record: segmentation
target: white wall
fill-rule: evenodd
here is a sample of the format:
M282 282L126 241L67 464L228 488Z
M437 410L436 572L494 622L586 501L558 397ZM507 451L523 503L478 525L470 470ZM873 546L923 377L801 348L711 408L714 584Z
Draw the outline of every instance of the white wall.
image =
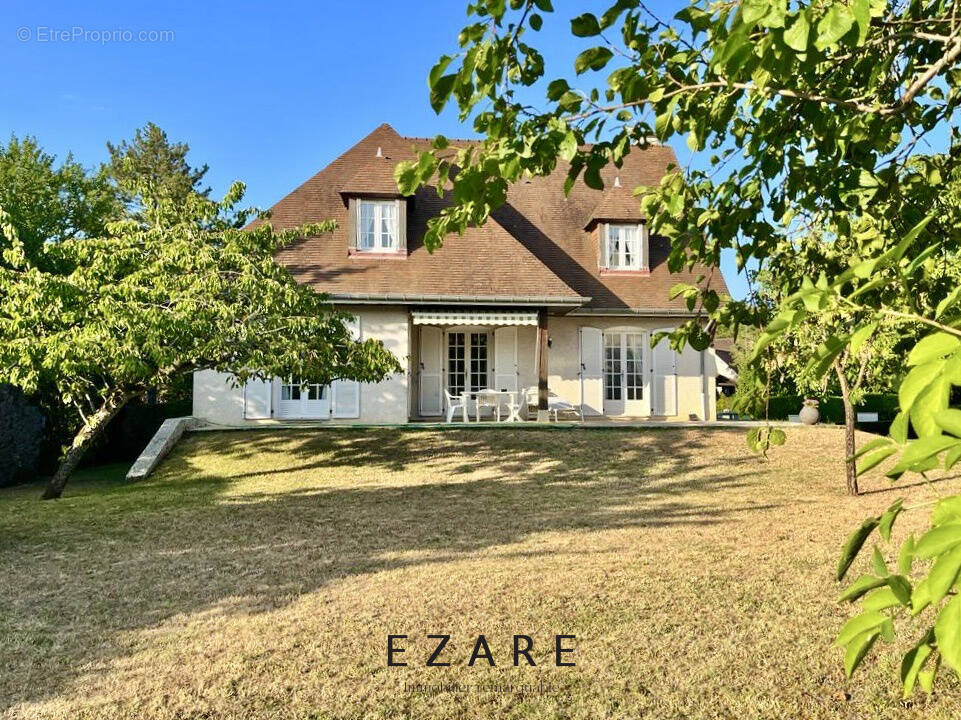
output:
M360 392L360 417L352 420L338 420L338 422L377 423L403 423L407 421L409 351L408 312L405 306L341 306L337 308L360 316L361 339L380 339L390 351L395 354L404 370L376 384L362 384ZM244 418L244 392L242 386L232 387L230 375L208 370L194 372L193 385L193 416L212 423L232 426L274 423L278 420L248 420Z

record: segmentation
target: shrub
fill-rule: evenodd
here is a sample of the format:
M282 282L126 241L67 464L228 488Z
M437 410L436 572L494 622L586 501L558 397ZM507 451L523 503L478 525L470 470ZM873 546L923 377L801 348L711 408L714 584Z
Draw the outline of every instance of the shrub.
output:
M41 411L31 404L20 389L12 385L2 384L0 388L0 488L31 479L35 474L41 446L45 421Z

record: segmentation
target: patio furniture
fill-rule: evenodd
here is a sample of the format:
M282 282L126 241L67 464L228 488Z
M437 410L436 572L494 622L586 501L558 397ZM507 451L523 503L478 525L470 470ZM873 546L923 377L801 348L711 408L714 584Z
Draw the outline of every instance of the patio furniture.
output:
M572 404L552 391L548 392L548 417L553 416L553 420L557 423L560 413L574 413L581 420L583 420L580 407ZM536 406L539 404L538 389L534 387L525 389L525 394L528 404Z
M507 404L508 415L507 422L523 421L527 419L529 403L528 400L527 389L523 389L517 393L510 392Z
M456 396L452 395L445 387L444 392L446 411L446 423L452 423L454 413L459 409L462 413L463 422L468 422L467 398L465 393Z
M475 412L477 421L480 422L482 410L489 408L499 423L501 419L501 406L500 393L493 389L485 388L477 391L474 395Z

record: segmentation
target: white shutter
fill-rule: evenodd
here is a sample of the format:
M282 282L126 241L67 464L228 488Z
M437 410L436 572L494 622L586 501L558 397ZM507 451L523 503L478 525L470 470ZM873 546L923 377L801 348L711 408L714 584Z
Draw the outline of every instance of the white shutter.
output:
M650 266L649 255L649 231L646 223L642 223L639 228L640 238L640 268L643 270L649 270Z
M517 365L517 327L501 327L494 330L494 389L499 390L517 391L518 370Z
M603 411L603 338L601 329L586 326L579 329L581 406L582 414L591 415L600 415Z
M336 380L331 384L330 397L331 416L335 418L358 418L360 414L360 383L352 380ZM360 317L356 315L347 325L354 340L361 340Z
M443 412L442 389L443 382L442 331L437 327L424 325L419 327L420 333L419 405L419 411L421 416L439 416Z
M608 249L608 223L600 223L598 226L598 236L599 246L598 255L600 268L609 268Z
M250 379L245 384L243 389L244 395L244 419L265 419L271 417L272 382L258 379Z
M653 349L652 386L652 413L656 416L673 416L677 414L677 356L670 344L669 339L665 337L659 341ZM674 330L668 327L660 332L668 332Z

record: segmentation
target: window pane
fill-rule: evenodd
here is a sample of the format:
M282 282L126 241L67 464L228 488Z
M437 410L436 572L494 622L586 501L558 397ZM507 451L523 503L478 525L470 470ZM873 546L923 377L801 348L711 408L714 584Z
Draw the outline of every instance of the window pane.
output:
M621 400L623 380L622 372L621 337L619 333L604 333L604 370L605 400Z
M392 203L382 203L380 207L381 209L381 220L380 233L381 247L387 249L393 249L396 245L396 230L395 205Z
M360 227L359 248L364 249L372 249L375 244L375 204L370 202L360 201Z
M470 389L472 393L488 386L487 370L488 357L487 350L487 341L488 337L486 333L470 333L471 340L470 357L471 366L470 369Z

